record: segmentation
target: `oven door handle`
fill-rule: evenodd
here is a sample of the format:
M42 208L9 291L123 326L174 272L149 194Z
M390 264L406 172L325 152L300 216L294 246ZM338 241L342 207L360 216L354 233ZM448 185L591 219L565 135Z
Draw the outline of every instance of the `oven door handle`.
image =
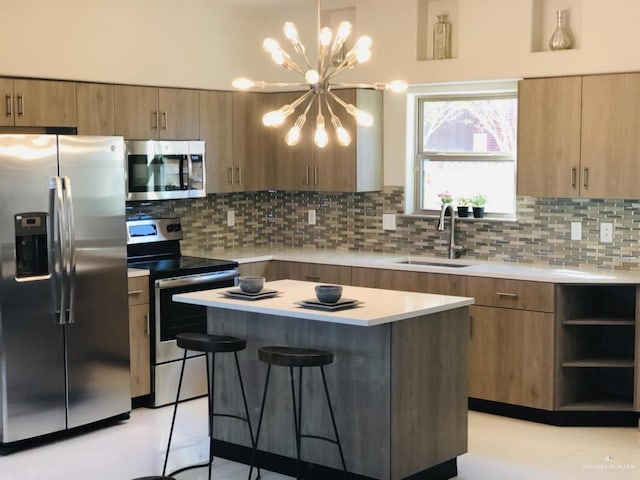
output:
M228 270L203 274L178 277L167 279L160 279L155 281L156 288L160 290L170 288L195 285L233 279L239 275L239 271L236 269Z

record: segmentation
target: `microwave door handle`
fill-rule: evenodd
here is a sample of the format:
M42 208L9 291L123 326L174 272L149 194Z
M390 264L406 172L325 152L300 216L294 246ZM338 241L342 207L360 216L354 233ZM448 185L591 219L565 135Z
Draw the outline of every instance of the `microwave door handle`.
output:
M55 303L55 310L57 317L57 323L63 326L66 322L66 268L67 264L65 243L66 219L64 213L62 186L62 182L60 177L53 177L50 181L50 192L52 220L51 225L51 234L50 247L52 252L54 271L53 291Z
M188 155L182 155L180 163L180 172L181 190L189 190L189 181L190 173L189 160ZM185 174L185 168L184 170L185 164L187 167L187 171ZM186 174L186 179L185 177Z
M74 323L75 319L74 311L75 299L75 286L76 280L75 276L76 270L76 253L75 230L73 200L71 188L71 182L69 176L63 177L65 189L65 212L67 216L68 265L69 293L68 301L69 311L68 323Z

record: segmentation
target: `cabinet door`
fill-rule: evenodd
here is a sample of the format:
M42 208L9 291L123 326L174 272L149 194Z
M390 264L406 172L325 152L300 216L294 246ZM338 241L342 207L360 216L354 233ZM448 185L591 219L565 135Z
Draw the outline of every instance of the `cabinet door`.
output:
M77 127L79 135L115 135L115 89L113 85L89 83L76 83L77 107Z
M13 89L14 83L14 79L0 78L0 93L3 104L2 114L0 114L0 126L13 126L14 124L15 111L14 104L14 93Z
M356 286L387 289L439 294L446 295L464 295L465 289L465 276L396 270L392 270L356 267L352 267L352 284Z
M582 157L581 164L583 177L581 182L582 196L594 198L640 198L640 187L637 182L640 177L640 165L638 161L640 154L640 108L637 100L640 95L640 73L588 76L583 79L582 122Z
M127 139L156 139L159 135L159 129L160 115L158 107L158 89L154 87L146 87L115 85L115 120L116 134L124 136Z
M287 120L285 125L277 129L270 130L269 134L274 135L276 171L276 189L280 190L299 191L313 190L313 156L315 147L313 143L313 131L312 127L315 123L315 113L313 107L307 114L307 120L302 129L301 136L298 145L290 146L284 141L289 130L308 103L304 102ZM305 92L288 92L274 94L275 109L291 103L301 96Z
M266 281L271 281L279 279L277 276L277 271L276 262L270 261L260 261L262 262L257 262L241 264L239 266L240 276L264 276Z
M136 397L149 394L150 392L150 378L151 374L150 363L150 342L148 324L149 304L129 305L129 329L130 351L130 373L131 393L132 397Z
M582 97L581 93L582 77L561 77L525 80L519 82L518 107L518 146L517 195L563 197L579 197L579 187L581 108Z
M273 131L262 124L262 118L265 113L274 109L274 103L273 95L253 92L233 92L233 141L234 163L234 190L239 191L257 191L269 189L275 185L274 140Z
M76 127L76 91L74 82L56 81L48 81L16 79L14 83L14 89L15 95L14 102L16 126L41 126Z
M164 88L158 89L160 118L159 135L160 139L189 140L193 140L198 138L199 132L199 92L195 90Z
M199 120L199 138L205 142L206 182L207 193L224 193L233 191L233 150L232 127L232 92L200 91Z
M469 397L549 410L553 410L554 314L491 307L471 306L469 381Z
M278 264L278 270L277 274L279 279L289 279L306 281L347 285L352 285L351 267L333 265L310 263L294 262L280 261Z
M344 192L352 192L357 190L356 183L356 156L357 134L356 123L351 115L347 114L344 108L332 101L332 109L352 138L350 145L345 147L338 144L334 129L331 123L331 118L327 109L323 107L323 113L325 117L325 124L330 138L329 143L325 148L314 147L315 166L314 177L315 190L321 191ZM356 105L356 89L333 91L337 96L349 104ZM315 115L310 120L315 130Z

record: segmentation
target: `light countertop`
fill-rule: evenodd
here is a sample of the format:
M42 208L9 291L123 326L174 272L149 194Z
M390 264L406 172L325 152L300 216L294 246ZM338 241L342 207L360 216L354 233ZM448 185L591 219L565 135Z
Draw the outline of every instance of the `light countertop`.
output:
M132 278L136 277L147 276L150 274L149 270L133 268L128 268L127 270L127 274L128 278Z
M300 307L296 302L315 298L314 288L317 283L292 280L280 280L265 283L264 289L281 292L278 296L256 300L233 299L223 296L225 291L238 289L235 287L178 294L172 297L174 301L225 309L290 317L302 319L359 326L373 326L431 314L468 306L473 304L473 298L408 292L349 286L344 286L342 298L360 300L362 304L354 308L330 312Z
M432 257L410 256L401 254L320 250L315 249L244 248L240 249L196 250L182 253L186 254L207 257L234 260L241 264L261 261L276 260L383 269L425 272L531 281L557 283L600 284L640 284L640 272L616 271L609 269L554 267L540 264L506 263L480 261L468 258L452 260L440 257ZM401 263L406 261L415 262L434 262L442 265L422 265L418 263Z

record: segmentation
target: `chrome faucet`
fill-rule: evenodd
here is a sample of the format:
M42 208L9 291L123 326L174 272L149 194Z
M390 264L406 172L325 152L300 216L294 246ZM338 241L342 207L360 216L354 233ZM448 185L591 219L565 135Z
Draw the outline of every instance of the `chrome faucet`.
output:
M451 228L449 241L448 254L448 258L453 259L460 257L465 250L465 248L461 246L455 244L455 212L453 206L450 204L443 204L441 210L439 220L437 227L437 231L444 231L445 227L445 216L448 209L450 210Z

